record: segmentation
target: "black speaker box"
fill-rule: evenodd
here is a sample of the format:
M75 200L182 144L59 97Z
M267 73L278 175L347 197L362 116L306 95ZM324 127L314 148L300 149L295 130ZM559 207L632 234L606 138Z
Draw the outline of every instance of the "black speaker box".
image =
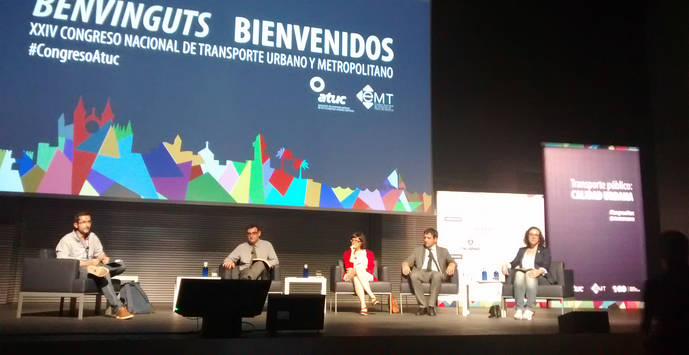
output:
M610 329L608 315L607 311L575 311L559 316L558 319L559 329L560 333L609 333Z
M324 326L325 295L303 294L294 294L292 295L268 295L267 323L266 326L267 330L274 332L278 330L322 330Z

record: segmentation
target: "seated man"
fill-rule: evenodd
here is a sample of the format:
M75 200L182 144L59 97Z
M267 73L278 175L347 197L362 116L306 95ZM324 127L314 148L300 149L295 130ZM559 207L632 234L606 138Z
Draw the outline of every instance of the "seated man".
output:
M66 259L73 259L80 260L80 267L81 277L88 277L94 279L111 306L116 319L129 319L134 317L121 302L116 294L111 281L111 277L124 272L124 267L114 268L108 265L111 259L105 254L102 244L96 234L91 232L92 218L90 212L79 212L74 216L73 223L73 231L63 236L56 247L56 254L57 258Z
M224 259L223 266L228 269L232 269L238 266L240 271L239 275L240 279L256 280L262 278L262 275L267 274L268 270L279 264L279 261L271 243L264 240L260 240L261 232L260 228L256 225L251 224L247 228L247 237L248 241L239 245Z
M402 273L409 276L412 289L420 306L417 315L429 314L431 317L436 315L435 309L440 291L443 278L450 277L454 274L456 265L449 253L447 249L437 246L438 233L434 228L429 228L424 231L423 241L423 245L416 248L412 254L402 264ZM425 297L422 286L422 282L430 282L430 295L428 299Z

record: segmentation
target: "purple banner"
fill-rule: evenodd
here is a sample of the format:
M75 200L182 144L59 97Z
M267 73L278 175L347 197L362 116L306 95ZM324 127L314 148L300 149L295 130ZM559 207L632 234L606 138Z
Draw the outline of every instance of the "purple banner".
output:
M574 269L574 289L576 299L600 301L641 301L642 284L646 278L643 207L639 160L639 151L635 148L614 147L603 149L582 146L570 147L546 144L544 152L546 232L554 260L564 260L566 269Z

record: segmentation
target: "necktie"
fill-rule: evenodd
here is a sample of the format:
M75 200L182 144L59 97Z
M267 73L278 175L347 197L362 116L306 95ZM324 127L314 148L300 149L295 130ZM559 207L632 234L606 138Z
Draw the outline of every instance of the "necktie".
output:
M251 259L254 260L257 258L256 247L255 245L252 245L251 255Z
M432 271L432 264L434 261L434 257L433 253L431 249L428 249L429 255L428 261L426 266L426 270L428 271Z

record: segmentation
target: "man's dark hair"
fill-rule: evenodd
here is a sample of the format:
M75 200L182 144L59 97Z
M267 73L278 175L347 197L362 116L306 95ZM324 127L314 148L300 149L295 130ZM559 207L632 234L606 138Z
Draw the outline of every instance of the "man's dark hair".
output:
M246 228L245 230L249 230L250 229L255 228L258 230L256 231L261 231L260 227L258 225L254 224L249 224Z
M365 236L363 232L356 232L354 233L353 233L350 239L358 238L361 242L361 244L360 248L362 249L366 249L367 245L366 237Z
M79 222L79 218L83 216L89 216L93 221L93 218L91 212L87 211L81 211L77 213L76 213L73 218L73 223L77 223Z
M426 228L423 233L424 235L429 234L431 234L435 240L436 239L438 238L438 233L436 229L432 228Z

